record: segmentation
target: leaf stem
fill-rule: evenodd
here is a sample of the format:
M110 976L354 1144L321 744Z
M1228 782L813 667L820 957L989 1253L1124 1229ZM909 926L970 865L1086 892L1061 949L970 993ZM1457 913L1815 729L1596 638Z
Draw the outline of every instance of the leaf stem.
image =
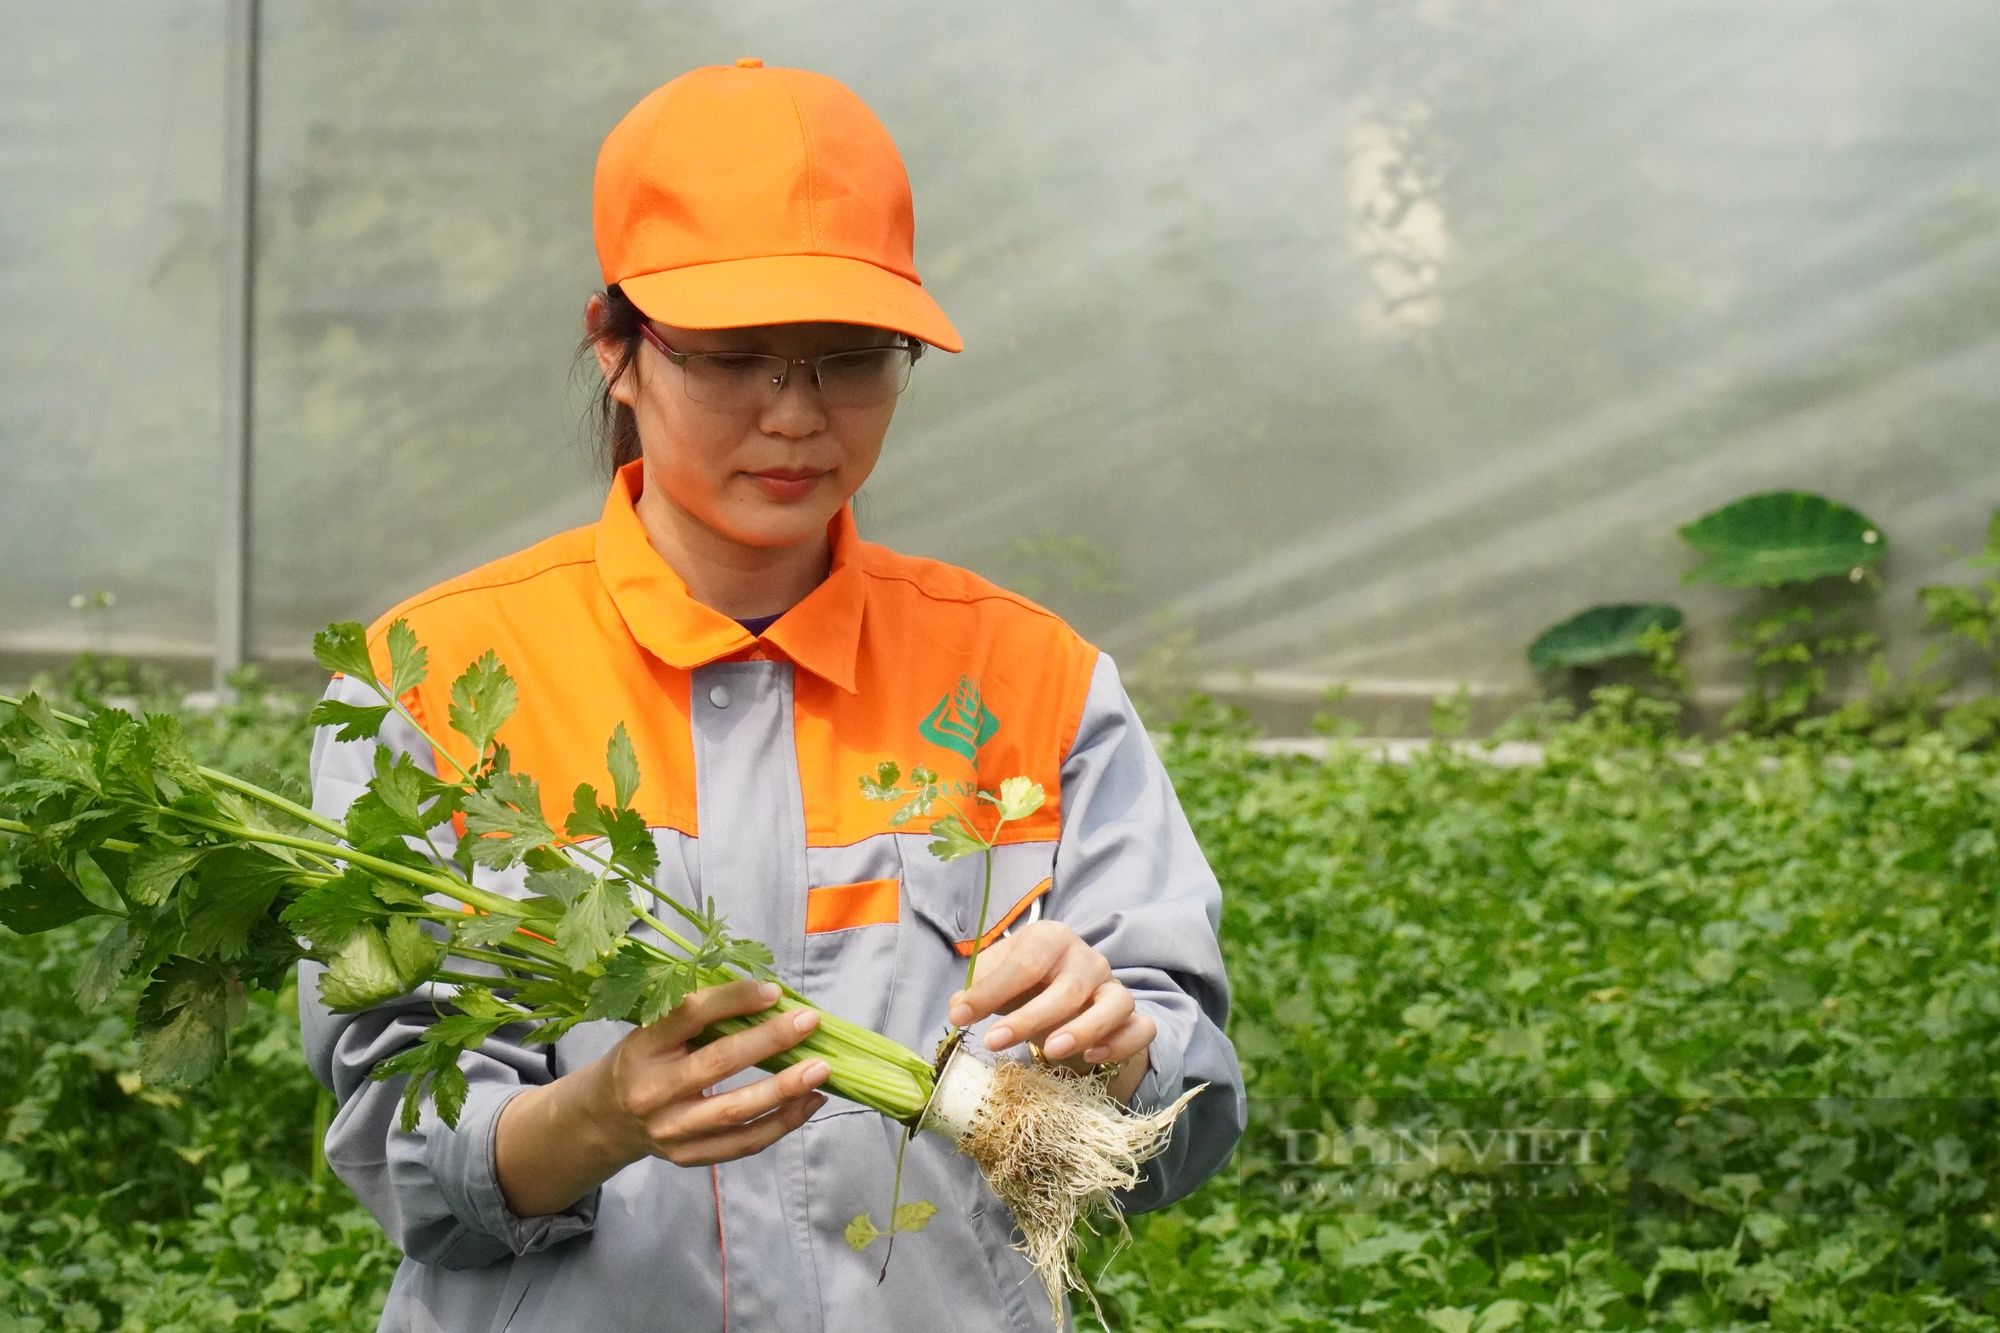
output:
M455 768L466 785L475 785L478 780L477 775L468 769L427 730L375 676L372 670L366 678L369 688L398 714L403 717L432 748L434 753L441 755Z
M5 818L0 818L0 833L28 836L32 836L34 832L33 828L25 823ZM133 854L140 850L139 845L127 841L115 839L108 839L97 845L107 850L123 854Z
M523 957L498 950L491 950L472 945L454 943L447 946L448 955L520 972L544 976L555 976L559 971L554 965L532 957Z
M225 772L204 766L198 766L197 770L204 778L286 813L308 824L338 836L346 836L342 827L300 804ZM89 727L89 719L51 707L48 714L56 719L80 727ZM0 703L17 707L24 701L20 698L0 693Z
M968 992L973 984L977 961L982 948L989 908L993 877L993 855L999 834L1007 820L1001 817L996 823L991 839L983 839L984 880L981 905L978 921L971 943L971 951L968 958L964 988Z

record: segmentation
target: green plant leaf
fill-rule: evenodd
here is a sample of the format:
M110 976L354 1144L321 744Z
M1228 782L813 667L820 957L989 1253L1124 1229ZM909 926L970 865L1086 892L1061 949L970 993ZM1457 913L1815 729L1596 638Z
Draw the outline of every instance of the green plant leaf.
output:
M494 652L488 650L461 674L450 689L449 725L472 744L475 755L483 757L497 733L513 715L519 700L515 683Z
M1889 544L1880 528L1854 509L1806 492L1782 491L1745 497L1680 529L1681 537L1708 558L1684 574L1684 583L1710 582L1733 588L1766 587L1808 582L1832 576L1848 576L1881 560Z
M652 1023L679 1004L696 986L691 969L683 963L657 958L627 948L616 953L605 965L604 975L592 982L585 1018L629 1021L642 1026Z
M543 817L538 788L531 778L507 772L493 773L485 789L465 794L462 800L473 859L480 864L503 870L521 861L529 852L550 845L556 834Z
M392 919L384 933L390 958L407 991L428 980L443 956L443 946L426 932L417 918L399 914Z
M144 1031L143 1068L147 1080L187 1085L204 1081L220 1063L226 1048L226 1032L247 1013L247 1000L240 981L233 973L199 961L178 958L157 970L141 998L137 1016Z
M0 924L20 935L38 934L89 916L101 914L101 909L82 895L70 880L38 858L23 857L20 867L21 882L0 891Z
M531 893L555 900L566 909L596 882L597 877L582 867L566 861L562 864L548 869L530 871L526 882Z
M635 913L626 888L622 881L610 877L596 880L570 904L557 929L556 942L570 967L582 969L612 950L623 936Z
M98 943L79 971L74 986L74 994L79 1007L87 1013L98 1009L111 997L138 958L146 943L144 931L134 929L131 921L121 921L112 927Z
M386 637L391 663L390 695L398 699L424 682L428 673L428 652L419 642L416 635L405 619L398 618L389 628Z
M449 1127L456 1126L469 1092L469 1081L463 1070L455 1060L443 1065L432 1074L429 1090L440 1119Z
M734 965L758 980L772 980L776 977L773 968L774 956L772 950L760 941L730 938L706 952L716 965Z
M92 746L84 739L68 735L49 713L45 703L36 696L30 694L16 710L17 721L25 725L9 748L20 767L54 785L47 794L66 795L73 786L100 798L104 792L93 761Z
M372 921L379 925L390 909L378 894L375 878L364 871L350 868L337 877L303 892L286 907L281 915L282 921L324 951L337 951L358 928Z
M573 794L573 808L565 823L565 832L572 839L580 841L601 837L610 843L612 861L637 879L648 880L658 867L657 849L641 815L632 809L615 809L598 802L595 788L588 784L580 784Z
M338 700L321 700L308 716L308 723L314 727L337 726L336 740L343 742L374 739L378 736L382 725L393 710L389 705L358 705Z
M148 845L131 858L124 891L129 901L146 906L156 906L166 901L183 880L199 863L207 853L207 848L178 848L170 846Z
M607 767L613 781L615 803L621 810L629 807L641 784L641 775L634 746L624 723L619 722L607 746Z
M124 911L124 902L116 887L88 851L77 851L73 861L73 873L79 888L90 901L107 914L118 914Z
M501 913L468 915L463 922L454 923L454 936L460 942L467 945L490 946L505 943L518 931L522 923L522 917Z
M441 782L417 765L411 757L379 746L374 754L375 774L363 795L350 806L344 821L352 846L369 847L404 838L423 839L430 830L453 816L464 798L463 788Z
M1682 626L1684 618L1678 607L1664 603L1599 605L1588 609L1544 631L1528 649L1528 662L1535 671L1592 665L1620 658L1649 655L1640 638L1650 629L1675 630Z
M935 839L927 846L930 853L940 861L948 862L986 850L988 845L976 836L956 815L947 815L933 822L930 831Z
M319 991L322 1002L333 1012L357 1012L401 995L405 990L382 930L373 924L363 924L348 937L320 980Z
M401 1099L400 1128L406 1133L413 1132L419 1123L422 1101L427 1091L431 1094L440 1117L448 1126L455 1126L468 1090L467 1079L458 1064L459 1048L439 1041L423 1041L377 1064L370 1075L376 1081L385 1081L398 1076L408 1075Z
M217 849L204 861L189 901L180 949L193 957L211 956L227 962L244 956L254 924L263 917L296 868L263 849L244 845Z
M329 625L315 636L313 650L315 660L324 670L366 681L375 681L374 668L368 649L365 629L357 622L337 622Z

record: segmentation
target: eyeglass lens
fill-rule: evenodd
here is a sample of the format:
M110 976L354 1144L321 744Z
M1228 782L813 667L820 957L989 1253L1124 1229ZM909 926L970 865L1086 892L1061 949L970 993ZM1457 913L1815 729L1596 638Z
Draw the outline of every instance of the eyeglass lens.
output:
M746 353L708 353L687 355L683 366L687 391L692 399L707 405L734 408L762 406L777 396L789 370L816 374L818 386L829 406L846 407L876 404L896 396L907 386L914 357L909 347L866 348L819 357L799 369L780 356Z

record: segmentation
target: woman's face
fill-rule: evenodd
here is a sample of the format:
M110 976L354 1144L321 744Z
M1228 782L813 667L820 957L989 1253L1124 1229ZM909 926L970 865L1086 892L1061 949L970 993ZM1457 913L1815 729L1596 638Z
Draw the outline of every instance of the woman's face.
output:
M646 472L646 487L719 536L741 545L761 548L790 546L822 536L829 521L862 485L874 467L895 408L894 396L861 407L828 404L807 367L792 365L782 391L759 406L733 407L695 400L688 391L687 372L643 339L629 373L610 387L614 398L635 412ZM654 322L653 327L672 350L687 354L733 352L807 359L855 349L898 345L900 338L889 330L835 323L800 323L727 330L686 330ZM598 356L607 378L616 370L617 346L598 343Z

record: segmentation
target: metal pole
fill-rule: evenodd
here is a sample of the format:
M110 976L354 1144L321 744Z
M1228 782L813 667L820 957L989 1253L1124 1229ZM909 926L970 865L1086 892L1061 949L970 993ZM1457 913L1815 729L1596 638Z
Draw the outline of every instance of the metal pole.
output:
M259 0L228 0L225 117L225 175L222 220L224 240L220 375L220 408L214 682L218 691L226 690L226 676L247 659L251 500L254 258L257 134Z

